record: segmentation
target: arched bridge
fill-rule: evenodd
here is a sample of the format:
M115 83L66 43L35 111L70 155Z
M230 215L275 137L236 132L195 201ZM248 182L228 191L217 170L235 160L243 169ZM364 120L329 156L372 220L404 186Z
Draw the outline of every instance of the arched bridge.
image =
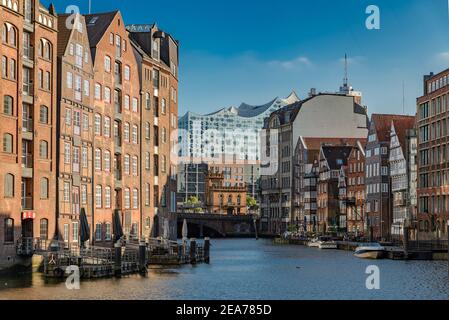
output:
M237 216L229 215L211 214L189 213L177 213L178 238L182 238L182 228L184 220L187 220L188 230L188 238L195 237L199 238L206 237L210 237L214 238L221 237L249 237L255 235L254 222L253 215L247 215Z

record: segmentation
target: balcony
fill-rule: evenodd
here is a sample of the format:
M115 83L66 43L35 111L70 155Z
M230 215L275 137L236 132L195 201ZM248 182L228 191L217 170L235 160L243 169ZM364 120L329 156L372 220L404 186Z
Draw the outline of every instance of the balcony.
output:
M117 154L121 154L122 152L122 142L121 137L117 136L114 138L115 152Z
M406 206L407 204L407 202L405 198L402 198L398 199L394 199L394 202L393 203L395 207L402 206Z
M122 173L120 169L115 169L114 172L115 184L115 188L117 189L121 189L122 187Z
M22 211L27 210L33 210L33 197L22 197L21 201Z
M31 154L22 154L22 177L27 178L33 178L33 155Z
M23 65L29 68L34 68L34 48L30 46L26 47L24 47L23 52Z
M33 140L33 132L34 130L33 119L29 118L23 118L22 123L22 135L24 139L29 140Z
M31 104L33 104L34 98L34 91L33 84L30 82L24 82L23 85L23 102Z

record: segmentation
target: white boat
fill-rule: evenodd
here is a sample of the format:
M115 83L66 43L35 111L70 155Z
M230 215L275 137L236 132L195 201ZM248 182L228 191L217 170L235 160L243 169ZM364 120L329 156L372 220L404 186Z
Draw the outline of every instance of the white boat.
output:
M320 244L321 243L317 240L319 239L314 239L310 241L307 244L308 247L314 248L318 248Z
M379 244L377 243L370 243L368 244L364 244L356 248L354 255L359 258L364 259L379 259L383 258L386 249Z
M324 241L319 244L319 249L323 249L334 250L338 249L337 243L333 241Z

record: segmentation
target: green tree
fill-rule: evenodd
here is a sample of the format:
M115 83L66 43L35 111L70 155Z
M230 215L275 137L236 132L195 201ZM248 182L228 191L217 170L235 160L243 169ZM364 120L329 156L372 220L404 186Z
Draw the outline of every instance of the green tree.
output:
M247 207L250 209L255 210L259 207L258 206L257 200L252 197L248 196L247 199Z

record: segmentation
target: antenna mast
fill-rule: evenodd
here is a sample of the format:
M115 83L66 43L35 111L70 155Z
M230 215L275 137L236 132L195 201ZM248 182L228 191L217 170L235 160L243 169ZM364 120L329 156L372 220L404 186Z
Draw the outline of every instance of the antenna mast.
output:
M347 87L348 85L348 69L347 54L345 54L345 62L344 60L345 65L344 70L345 74L344 81L344 86Z

